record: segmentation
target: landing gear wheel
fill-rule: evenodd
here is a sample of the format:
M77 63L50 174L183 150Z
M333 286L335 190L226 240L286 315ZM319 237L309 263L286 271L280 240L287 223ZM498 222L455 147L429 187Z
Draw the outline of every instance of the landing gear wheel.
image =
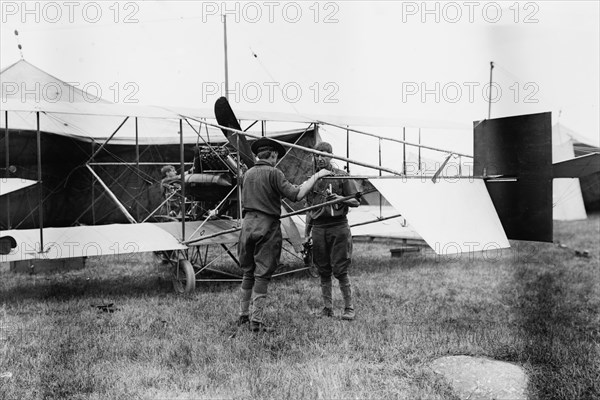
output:
M192 264L188 260L184 259L180 259L176 264L174 273L173 278L173 284L174 288L177 293L189 293L194 291L196 282L194 270Z

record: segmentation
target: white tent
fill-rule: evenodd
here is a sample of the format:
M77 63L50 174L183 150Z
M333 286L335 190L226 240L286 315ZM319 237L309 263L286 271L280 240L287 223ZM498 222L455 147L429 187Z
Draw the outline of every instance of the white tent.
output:
M111 140L111 144L135 144L136 140L141 144L178 144L181 139L179 134L181 118L190 117L191 128L186 121L182 125L184 142L189 144L199 142L198 131L203 140L217 143L226 141L220 129L199 124L193 120L208 120L215 124L213 107L194 108L151 106L123 103L112 103L78 88L44 71L24 60L20 60L0 71L1 86L0 91L0 127L4 129L8 125L10 129L35 131L37 127L37 111L39 111L41 131L75 138L86 141L105 142L118 128L118 132ZM298 123L309 123L315 120L303 116L279 113L259 112L241 112L236 109L236 117L245 120L281 120ZM267 133L268 136L297 132L305 129L296 128L292 130ZM260 135L257 131L249 132Z
M579 178L557 178L553 180L553 220L582 220L587 218ZM552 129L552 161L555 163L573 158L575 155L573 145L574 142L581 141L577 134L559 123L556 123Z

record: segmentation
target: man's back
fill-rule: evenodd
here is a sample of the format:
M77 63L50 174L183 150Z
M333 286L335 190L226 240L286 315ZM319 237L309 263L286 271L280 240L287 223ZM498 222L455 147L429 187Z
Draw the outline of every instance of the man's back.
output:
M244 210L252 210L279 217L281 210L281 198L285 197L291 200L295 200L299 190L299 188L287 181L281 171L275 168L265 161L261 160L256 163L256 165L245 172L242 193L242 202Z

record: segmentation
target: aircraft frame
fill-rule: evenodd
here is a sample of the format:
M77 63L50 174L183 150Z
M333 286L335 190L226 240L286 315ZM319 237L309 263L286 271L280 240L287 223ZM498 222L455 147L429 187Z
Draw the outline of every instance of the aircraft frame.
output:
M215 117L204 111L198 113L191 110L164 110L156 115L155 109L128 107L124 110L103 104L99 111L85 105L82 109L69 110L53 104L38 105L9 102L5 107L6 175L10 175L10 157L8 149L9 131L9 111L36 113L37 180L33 186L38 188L38 203L36 208L38 216L38 254L27 254L27 258L39 258L49 251L45 248L44 233L56 229L84 231L85 227L45 228L43 208L44 199L41 188L43 182L40 113L68 113L104 116L109 115L124 118L107 139L92 146L93 152L83 166L103 189L103 194L109 197L131 226L119 224L118 228L133 236L135 232L133 225L148 230L151 226L163 229L163 234L157 234L160 242L141 246L133 251L148 251L161 252L166 262L173 271L173 279L176 290L183 292L194 290L196 281L226 281L239 280L241 276L230 272L214 270L211 265L224 256L229 256L234 262L239 264L232 250L237 243L236 233L240 228L241 206L237 200L237 213L232 217L224 219L215 219L226 201L230 201L236 192L239 200L243 172L252 156L243 145L242 140L260 138L266 134L266 119L239 119L245 121L254 120L245 130L241 130L236 116L234 127L206 121ZM444 167L451 157L464 158L473 156L393 138L385 137L316 118L294 117L280 117L276 114L267 114L276 121L308 123L295 143L271 137L285 147L315 155L326 155L338 160L376 170L379 175L351 175L341 179L369 179L381 193L384 189L392 198L398 198L396 191L399 183L431 181L427 189L443 187L442 180ZM129 169L135 167L142 178L140 167L155 167L173 162L149 163L140 161L138 134L138 117L159 118L177 120L179 125L179 149L180 189L166 198L151 212L139 221L129 212L128 208L110 188L110 184L95 172L95 168L110 164L97 161L96 157L103 152L131 116L135 116L135 138L136 160L132 162L117 162L116 164ZM198 217L193 211L197 204L186 195L186 187L193 174L185 174L191 163L185 159L186 149L183 132L184 121L197 135L196 147L202 141L205 148L218 158L232 176L231 188L212 210L204 210L203 219ZM479 182L477 191L471 193L473 199L483 199L483 193L498 184L527 182L532 170L536 168L517 166L513 162L491 174L490 164L481 161L482 148L489 147L489 140L479 145L480 166L472 176L463 176L462 171L450 177L464 183ZM319 126L329 126L347 131L347 156L321 152L297 143L310 128L318 133ZM444 161L434 174L408 175L406 168L406 146L413 146L419 149L419 161L421 148L446 153ZM298 210L287 209L282 218L287 240L294 249L287 251L303 262L302 267L278 273L274 276L308 270L314 274L307 248L303 248L297 225L287 217L305 212L305 208ZM349 132L373 137L379 140L379 164L368 163L348 157ZM381 145L384 140L402 144L404 165L402 171L383 166L381 162ZM226 160L218 150L225 147L227 143L220 146L211 145L201 134L203 126L208 133L209 128L218 128L224 133L233 149ZM550 113L535 115L535 122L525 121L526 128L538 133L537 143L548 145L546 124ZM174 198L179 198L179 216L164 215L163 219L172 222L147 222L152 217L157 217L157 213ZM507 240L498 235L507 225L502 226L496 215L490 237L500 248L509 246ZM539 179L547 188L546 181L551 178L551 161L548 166L547 150L541 150L536 153L541 165L547 168ZM527 240L536 240L530 231L523 232L522 226L512 221L510 237ZM480 130L483 137L489 133L482 129L490 124L515 126L514 120L500 120L479 121L475 126L474 131ZM15 229L3 234L3 248L14 249L15 236L20 237ZM498 210L498 206L487 199L483 216L488 218ZM208 248L213 244L221 248L221 254L212 259L208 259ZM227 277L222 279L203 279L200 275L205 272L218 273ZM260 121L262 129L261 136L247 131ZM360 224L376 223L389 218L381 216ZM116 249L114 253L127 253L131 248ZM465 209L459 217L465 217L471 210ZM206 235L208 225L217 227ZM10 202L6 201L10 224ZM477 165L477 148L476 144L475 164ZM585 167L589 173L590 168L588 162ZM547 221L547 212L541 217ZM459 246L457 253L465 250ZM11 183L15 178L6 177ZM540 240L548 240L547 234ZM27 239L32 240L30 231ZM412 190L418 190L413 183ZM543 195L547 199L547 189ZM197 130L193 123L199 124ZM464 241L472 238L465 236ZM536 125L543 125L539 130ZM519 199L520 204L525 200Z

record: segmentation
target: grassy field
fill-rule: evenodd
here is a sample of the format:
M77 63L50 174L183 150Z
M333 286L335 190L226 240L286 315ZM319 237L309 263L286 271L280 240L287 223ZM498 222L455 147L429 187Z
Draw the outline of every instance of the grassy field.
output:
M391 259L389 243L356 243L353 276L358 317L355 322L340 321L341 297L336 289L336 319L319 319L313 314L320 309L318 281L308 276L294 275L272 281L266 318L278 328L275 334L254 334L236 327L237 283L201 283L192 295L178 296L173 293L166 268L151 254L122 258L89 259L87 269L51 275L13 274L4 266L0 271L0 399L411 399L455 399L449 385L428 367L435 357L460 354L484 356L521 364L529 374L530 399L600 399L600 276L600 217L596 214L584 222L555 223L555 244L514 242L512 249L495 253L440 257L430 251ZM114 312L103 312L97 305L112 303ZM588 250L591 257L577 257L575 251Z

